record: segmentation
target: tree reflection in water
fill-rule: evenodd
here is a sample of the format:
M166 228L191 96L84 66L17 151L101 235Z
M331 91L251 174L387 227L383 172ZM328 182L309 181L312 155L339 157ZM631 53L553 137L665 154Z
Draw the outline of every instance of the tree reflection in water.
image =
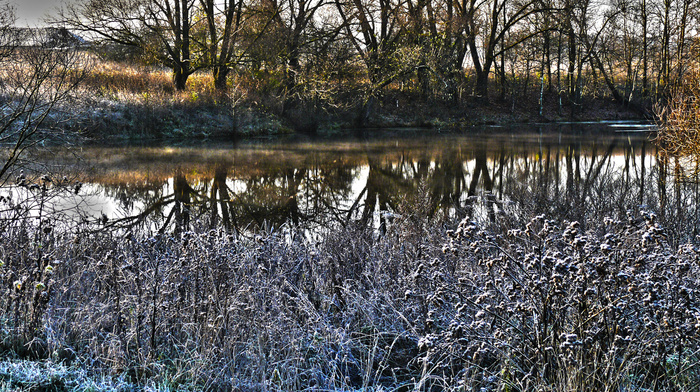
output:
M169 154L131 147L112 150L107 156L125 155L115 169L114 158L104 165L97 161L92 181L99 184L104 196L121 207L125 214L110 221L113 226L156 225L159 230L177 233L189 230L194 221L235 234L241 231L279 228L286 223L305 228L354 222L373 226L382 234L395 216L412 212L411 200L427 199L427 213L439 218L467 218L486 224L508 222L536 214L544 214L554 219L602 223L604 218L626 219L628 210L645 209L656 212L659 218L682 222L670 229L678 239L698 232L697 206L698 190L697 181L685 174L691 172L679 160L659 154L646 134L566 133L546 131L534 134L458 136L328 142L307 142L239 145L226 148L169 148ZM130 180L123 172L133 173L139 179ZM139 158L140 154L148 154L151 159ZM141 166L129 167L129 161Z

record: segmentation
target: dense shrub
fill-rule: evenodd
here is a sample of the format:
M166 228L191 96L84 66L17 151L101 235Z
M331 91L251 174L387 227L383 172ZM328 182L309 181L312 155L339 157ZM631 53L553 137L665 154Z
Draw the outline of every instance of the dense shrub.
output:
M690 245L672 250L652 212L605 220L603 228L585 233L577 222L557 222L540 216L495 233L465 219L449 231L450 223L428 220L419 208L393 217L384 235L352 222L312 234L289 226L283 230L236 236L217 230L195 228L177 235L150 235L136 230L119 233L101 228L99 222L84 222L70 229L55 229L35 214L17 214L17 205L4 202L1 241L0 305L2 309L2 348L6 356L45 358L79 364L97 373L127 376L135 384L211 390L357 390L364 388L409 390L556 391L690 390L698 384L697 358L699 321L697 249Z
M560 224L538 215L524 227L509 230L507 236L493 235L468 222L462 222L451 235L444 251L454 256L458 267L453 275L441 267L427 272L432 284L421 294L430 304L430 332L420 340L426 366L450 375L450 384L461 383L467 388L509 390L534 390L543 386L548 390L584 391L597 390L633 390L639 388L658 390L684 390L699 382L695 369L698 331L697 286L697 250L689 244L676 252L667 245L663 228L656 225L654 213L644 212L642 218L630 216L623 220L606 220L606 231L600 235L580 232L578 222Z

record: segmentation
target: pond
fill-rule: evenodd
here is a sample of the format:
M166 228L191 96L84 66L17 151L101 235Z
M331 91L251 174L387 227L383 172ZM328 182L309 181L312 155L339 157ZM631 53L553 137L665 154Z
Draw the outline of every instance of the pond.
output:
M338 140L298 138L170 145L85 146L71 153L80 158L63 180L70 183L63 195L52 202L51 209L74 213L83 223L128 228L142 227L163 231L182 231L197 223L232 231L274 229L289 224L318 228L352 221L372 224L381 233L397 214L421 213L438 218L469 218L485 224L542 214L557 220L602 221L606 216L622 220L629 210L643 209L655 212L662 220L673 221L677 238L696 236L698 228L698 186L687 163L660 155L650 138L649 125L629 123L593 123L589 124L534 125L504 128L490 127L469 130L462 134L427 134L425 130L380 131ZM73 155L52 152L33 158L47 167L65 166ZM14 194L31 191L15 186ZM34 170L36 183L41 170Z

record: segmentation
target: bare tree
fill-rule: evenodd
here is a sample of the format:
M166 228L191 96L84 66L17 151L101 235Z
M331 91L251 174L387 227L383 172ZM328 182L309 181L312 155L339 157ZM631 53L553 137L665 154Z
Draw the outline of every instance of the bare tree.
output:
M58 112L60 107L71 97L70 93L76 88L82 77L85 64L79 51L74 47L60 45L51 47L45 45L46 36L38 29L19 29L14 27L15 18L13 9L5 5L0 5L0 144L8 147L4 149L0 169L0 183L7 181L8 174L28 149L46 141L61 136L64 131L58 128L61 124L61 117Z
M207 63L211 67L215 83L215 87L219 90L225 90L227 86L227 79L236 56L236 50L235 46L241 27L245 20L244 15L244 0L225 0L221 1L207 0L200 0L200 5L205 15L207 27L207 41L203 43L206 51Z
M189 76L204 65L200 56L194 57L192 42L193 25L197 9L195 0L89 0L79 3L72 3L60 11L54 22L93 36L96 41L136 47L165 64L173 70L173 81L177 90L184 90Z
M371 83L376 86L381 86L386 79L387 73L392 73L388 63L397 48L399 40L402 36L403 29L399 19L399 4L391 0L336 0L335 3L348 39L352 42L356 50L366 67Z
M488 101L488 78L495 61L503 52L511 49L540 33L539 31L534 31L507 45L502 45L509 31L532 15L541 11L536 1L491 0L487 1L464 0L456 2L456 8L459 12L462 23L460 29L465 38L469 49L471 61L476 77L476 94Z

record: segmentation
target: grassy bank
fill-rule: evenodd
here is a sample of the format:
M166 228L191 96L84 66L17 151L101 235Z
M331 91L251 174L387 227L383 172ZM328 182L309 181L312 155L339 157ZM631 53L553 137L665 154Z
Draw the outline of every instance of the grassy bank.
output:
M0 333L3 364L0 368L0 385L9 389L42 385L59 390L151 388L161 390L297 391L302 390L471 390L492 391L691 390L697 388L700 341L697 249L691 246L672 249L654 214L642 210L586 224L549 220L542 216L524 220L499 218L494 224L432 220L420 201L397 213L385 235L352 222L320 231L313 239L299 229L234 235L196 223L182 233L158 235L135 229L125 234L102 230L87 223L62 232L49 220L35 220L13 208L5 210L2 231L0 304L3 310Z
M572 113L570 105L562 104L556 92L545 92L541 116L538 91L532 89L502 98L494 97L487 103L478 97L463 96L458 102L425 96L401 85L390 85L375 97L367 101L362 83L347 83L331 92L303 91L290 93L280 85L278 74L240 74L230 80L228 92L217 91L210 73L196 73L190 77L186 91L175 91L168 70L106 61L96 59L76 95L74 112L78 113L71 122L71 127L94 139L125 139L239 137L301 132L306 133L335 134L347 132L359 126L370 128L409 127L443 130L463 129L473 125L563 121L641 118L640 114L624 108L602 95L588 99Z

